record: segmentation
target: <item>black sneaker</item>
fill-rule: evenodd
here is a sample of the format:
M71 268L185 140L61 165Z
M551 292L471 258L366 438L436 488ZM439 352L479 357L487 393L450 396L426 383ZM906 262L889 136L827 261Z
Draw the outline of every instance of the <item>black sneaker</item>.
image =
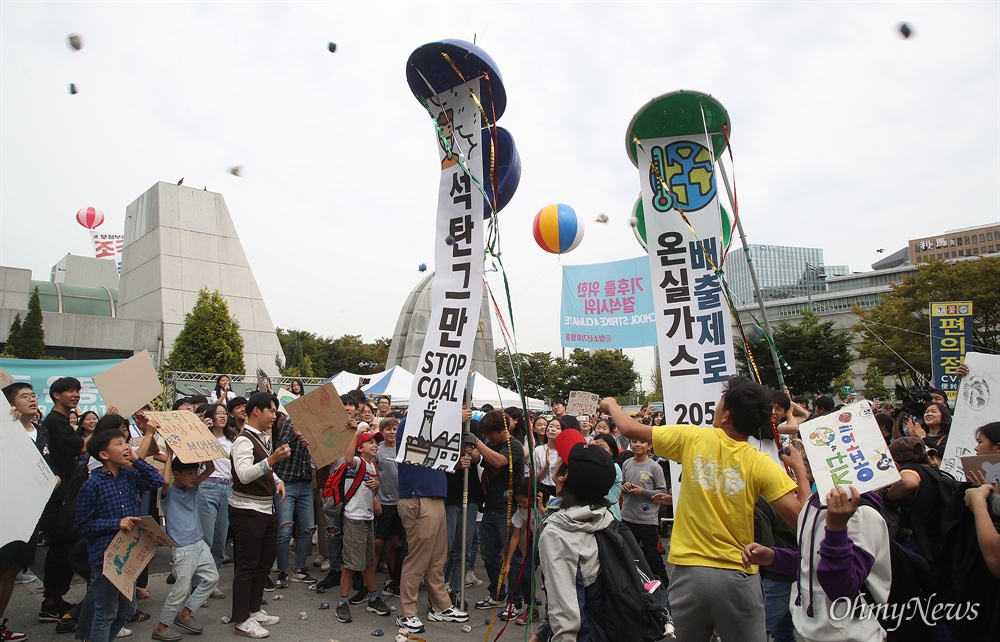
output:
M341 572L340 570L331 570L326 576L316 584L317 590L321 588L325 590L330 588L339 587Z
M268 575L265 581L264 591L273 592L275 589L275 585Z
M387 598L400 597L400 591L399 587L395 582L386 580L383 585L383 587L381 591L381 595Z
M56 634L69 633L73 633L77 630L78 624L77 620L67 613L56 624Z
M348 603L339 603L336 612L337 619L342 623L347 623L352 622L352 618L350 610Z
M59 622L66 613L71 609L73 605L61 599L59 602L53 605L43 604L38 614L38 621L41 623L52 623Z
M381 616L389 616L391 611L380 597L377 597L373 600L369 601L366 610Z
M284 589L288 587L288 572L279 572L278 577L274 584L275 587L279 589Z
M357 591L354 595L350 597L349 602L350 604L355 605L361 604L368 601L368 593L367 589L363 588Z

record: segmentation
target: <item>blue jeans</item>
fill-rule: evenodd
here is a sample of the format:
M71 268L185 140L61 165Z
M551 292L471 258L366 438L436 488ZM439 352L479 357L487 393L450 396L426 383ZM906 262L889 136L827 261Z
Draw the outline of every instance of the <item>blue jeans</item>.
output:
M341 517L334 518L327 516L327 534L328 550L329 554L328 559L331 566L331 572L341 572L342 568L342 560L343 538L342 530L343 518Z
M773 636L776 642L795 642L794 627L789 607L790 594L793 583L773 580L762 578L764 595L765 620L767 636Z
M295 539L296 547L295 568L304 568L310 550L312 533L316 530L311 481L287 481L285 485L286 496L283 502L278 494L275 499L279 524L277 539L277 567L280 572L288 572L289 545L293 524L298 523L298 532Z
M203 532L203 539L210 549L217 568L221 566L224 556L229 527L229 513L228 500L232 491L231 482L217 482L209 478L200 484L197 495L197 506Z
M125 597L103 574L103 566L91 566L91 587L94 601L93 614L93 620L90 637L90 642L110 642L129 621L137 609L133 590L133 596L129 598Z
M507 542L507 535L509 523L505 511L499 510L485 510L480 527L481 553L489 580L489 594L494 600L505 601L507 596L506 586L507 582L505 577L504 584L499 582L503 556L506 554ZM511 561L510 570L508 576L516 578L520 567L522 555L518 549ZM516 589L514 590L515 604L520 596Z
M445 506L447 525L449 554L445 569L445 578L452 591L459 592L465 580L461 575L461 569L460 559L462 546L461 537L462 522L461 522L462 504ZM475 538L477 524L478 506L474 504L468 504L466 519L466 570L474 569L476 553L473 543Z

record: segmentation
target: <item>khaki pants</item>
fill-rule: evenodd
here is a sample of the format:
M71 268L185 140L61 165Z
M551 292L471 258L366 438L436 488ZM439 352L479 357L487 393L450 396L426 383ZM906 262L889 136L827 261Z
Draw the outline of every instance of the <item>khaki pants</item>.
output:
M443 572L448 553L448 543L444 498L412 497L400 500L397 509L406 533L408 550L401 573L401 612L404 617L416 616L418 596L421 579L424 579L430 604L436 611L443 611L452 605L445 589Z

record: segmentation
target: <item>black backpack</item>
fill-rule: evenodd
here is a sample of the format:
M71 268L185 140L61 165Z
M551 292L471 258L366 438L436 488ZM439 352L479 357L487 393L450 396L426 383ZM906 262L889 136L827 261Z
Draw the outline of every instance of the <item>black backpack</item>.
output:
M974 483L960 482L942 517L942 546L937 559L938 573L936 602L957 605L961 605L946 622L952 633L959 640L1000 640L1000 581L990 572L979 546L974 515L964 504L965 489L976 487ZM977 613L974 617L968 610L969 604L978 604Z
M921 489L932 486L937 490L939 514L943 514L956 494L960 491L960 482L951 475L930 464L905 464L900 468L914 470L921 474ZM899 504L900 526L912 530L919 543L925 559L932 564L937 555L940 541L936 544L927 532L925 524L916 516L912 501L903 500Z
M87 463L82 463L77 465L71 477L63 481L50 499L42 518L42 527L53 534L66 539L76 539L75 521L78 496L83 483L88 479L90 473Z
M596 533L601 572L602 605L597 618L609 639L636 642L656 641L664 638L668 619L666 587L660 584L649 568L644 556L631 531L618 520L614 520L610 526ZM644 586L651 581L657 585L650 591Z
M907 604L917 597L925 606L933 593L934 580L930 564L921 556L905 548L890 536L889 541L890 551L891 583L889 596L887 602L888 608L878 612L880 625L886 630L888 642L930 642L934 639L933 630L919 617L906 617L914 611L912 604L907 611ZM879 507L872 499L862 494L860 503L871 507L882 514ZM866 583L861 588L861 595L868 604L875 604ZM897 619L891 617L895 613L904 613L904 617Z

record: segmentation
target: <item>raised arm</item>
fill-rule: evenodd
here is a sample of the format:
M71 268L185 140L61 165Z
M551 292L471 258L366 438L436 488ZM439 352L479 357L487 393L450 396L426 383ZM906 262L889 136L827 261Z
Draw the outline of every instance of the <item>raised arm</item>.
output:
M630 439L639 439L652 443L652 426L645 425L640 423L626 413L619 405L613 397L607 397L601 400L600 407L605 413L609 414L621 433Z

